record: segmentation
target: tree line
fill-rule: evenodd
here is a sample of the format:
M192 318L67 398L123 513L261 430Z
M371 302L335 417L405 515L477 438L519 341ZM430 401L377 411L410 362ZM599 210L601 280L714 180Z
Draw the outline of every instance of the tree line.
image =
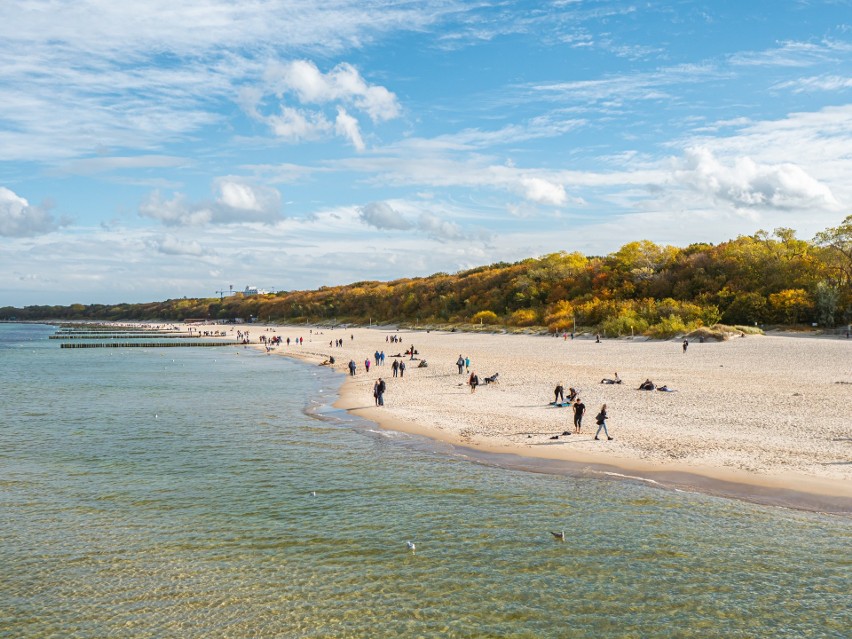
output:
M788 227L741 237L717 245L702 243L682 247L662 246L646 240L631 242L603 258L572 252L560 252L512 263L501 262L452 274L438 273L422 278L407 278L387 282L365 281L339 286L247 296L239 293L223 298L178 299L140 304L0 307L0 318L24 320L234 320L291 323L327 323L450 325L479 324L545 328L553 332L571 331L580 326L613 335L640 334L663 337L718 323L749 326L757 324L838 326L852 323L852 214L837 227L826 229L810 241L798 239Z

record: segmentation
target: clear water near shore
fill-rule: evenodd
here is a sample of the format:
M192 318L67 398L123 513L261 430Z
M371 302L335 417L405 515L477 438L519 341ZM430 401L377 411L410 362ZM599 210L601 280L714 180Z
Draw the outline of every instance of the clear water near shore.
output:
M632 637L846 637L852 624L849 577L852 567L852 526L848 519L760 506L695 494L659 490L634 483L518 472L472 463L432 442L374 428L326 406L341 381L331 371L241 349L60 349L46 326L0 324L0 637ZM556 542L548 531L565 529L567 543Z

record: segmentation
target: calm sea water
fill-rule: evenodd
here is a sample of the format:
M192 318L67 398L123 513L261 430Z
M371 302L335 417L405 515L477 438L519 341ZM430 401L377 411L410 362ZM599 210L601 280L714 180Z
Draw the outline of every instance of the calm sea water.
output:
M47 326L5 324L0 328L0 637L242 638L251 637L849 637L852 624L852 527L849 520L613 481L517 472L473 463L439 445L377 429L327 406L341 380L325 369L236 349L60 349ZM567 543L556 542L548 531L565 529Z

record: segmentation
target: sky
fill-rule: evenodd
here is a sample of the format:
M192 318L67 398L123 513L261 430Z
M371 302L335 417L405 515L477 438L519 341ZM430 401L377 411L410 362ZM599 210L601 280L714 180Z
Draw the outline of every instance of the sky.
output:
M634 240L684 246L788 227L807 240L852 212L852 0L539 0L240 0L4 0L0 5L0 240L0 305L145 302L186 297L216 297L251 286L274 291L423 276L565 251L603 256Z

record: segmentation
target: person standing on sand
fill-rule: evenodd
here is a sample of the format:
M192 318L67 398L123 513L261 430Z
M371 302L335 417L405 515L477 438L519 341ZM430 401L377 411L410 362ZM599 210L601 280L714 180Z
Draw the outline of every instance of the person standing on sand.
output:
M368 357L365 361L365 368L367 373L369 373L371 363L369 358Z
M397 377L400 365L400 362L397 360L395 358L392 365L393 377Z
M357 366L354 360L350 360L348 366L350 373L351 376L355 376L355 372Z
M460 354L456 364L458 368L458 374L463 374L464 370L465 361L461 354Z
M684 353L686 353L689 343L687 339L684 339L682 343L683 354Z
M603 430L608 440L613 440L613 437L609 436L606 424L606 420L608 416L606 411L607 405L603 404L600 411L596 417L596 423L599 425L594 438L596 440L600 439L598 436L601 430Z
M564 401L564 388L562 382L559 382L556 387L554 391L555 393L555 397L554 404L560 403L560 402Z
M469 357L465 357L465 368L466 372L469 372L470 366L470 359Z
M573 420L575 431L578 435L581 431L581 424L584 413L586 408L581 399L577 397L573 406L574 415Z
M406 366L405 362L400 360L399 365L399 376L400 378L404 377L404 373Z
M376 382L374 383L373 392L376 407L384 405L383 398L384 393L386 389L385 383L382 378L378 378Z
M475 392L476 388L479 384L479 379L475 371L471 375L469 379L469 384L471 388L471 393Z
M376 388L377 396L377 406L384 406L383 396L386 390L386 385L383 379L379 377L377 384L377 390Z

